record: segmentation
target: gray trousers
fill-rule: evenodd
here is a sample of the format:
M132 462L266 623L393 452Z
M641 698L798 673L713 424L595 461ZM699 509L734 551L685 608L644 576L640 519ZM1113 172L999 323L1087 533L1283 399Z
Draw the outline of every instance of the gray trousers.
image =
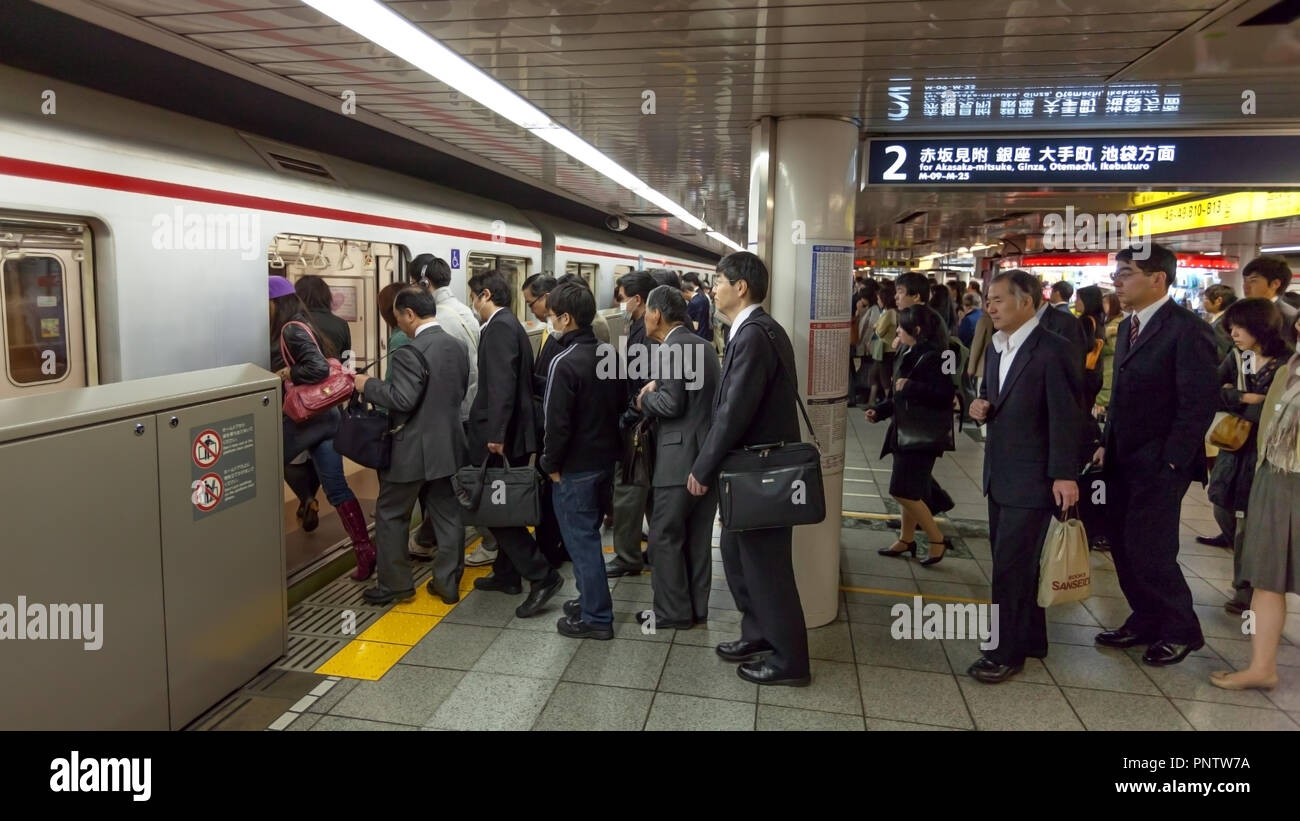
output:
M653 488L653 508L651 516L649 549L654 572L651 577L656 618L672 622L702 622L707 619L712 582L712 531L718 503L718 492L715 486L703 497L691 496L684 485Z
M413 578L407 548L411 515L418 498L434 529L437 541L431 571L436 586L449 593L457 591L464 569L464 532L461 515L462 508L455 498L451 483L447 477L425 482L398 482L382 481L376 505L376 541L378 582L390 590L403 591L413 589Z
M649 488L633 485L627 485L621 482L621 470L616 468L613 493L613 545L617 561L633 570L645 567L641 549L642 533L642 521L645 516L649 497Z

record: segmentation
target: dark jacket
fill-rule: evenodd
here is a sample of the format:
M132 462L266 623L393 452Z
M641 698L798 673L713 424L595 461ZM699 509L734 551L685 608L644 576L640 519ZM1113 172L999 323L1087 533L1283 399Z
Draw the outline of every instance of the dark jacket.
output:
M1113 368L1112 391L1104 434L1106 471L1122 470L1132 478L1174 472L1192 481L1206 482L1204 439L1218 403L1219 387L1213 332L1204 321L1171 299L1154 314L1131 349L1129 343L1130 315L1119 324Z
M481 328L478 352L478 389L468 418L469 460L471 464L480 464L487 454L487 443L504 443L506 455L512 464L525 462L539 447L533 400L533 353L527 333L517 318L507 309L498 310Z
M1274 303L1281 313L1283 322L1283 337L1290 342L1293 347L1297 346L1297 332L1295 326L1298 311L1297 308L1291 305L1285 300L1279 297Z
M656 451L652 487L685 486L693 464L707 438L711 426L714 397L718 388L721 368L711 342L700 338L683 325L671 331L657 349L661 360L667 363L680 361L684 369L699 369L698 373L686 370L684 375L691 379L658 378L655 391L646 393L642 399L642 408L645 414L658 419L655 441ZM680 352L681 361L669 352Z
M588 327L567 332L558 342L562 349L551 361L543 402L545 439L539 465L543 472L567 474L610 469L620 455L621 440L617 426L618 415L623 405L622 386L616 381L597 377L597 340L593 330Z
M1083 323L1068 310L1056 308L1049 304L1046 309L1039 318L1039 324L1043 326L1048 330L1061 336L1069 342L1079 366L1079 372L1082 373L1085 369L1086 356L1091 347L1090 341Z
M1224 358L1229 356L1234 350L1235 346L1223 320L1226 310L1213 320L1210 325L1214 332L1217 356L1221 364Z
M1237 389L1237 356L1226 356L1218 368L1218 378L1221 385L1217 410L1229 412L1252 422L1247 442L1237 451L1219 450L1209 479L1208 494L1211 502L1232 511L1246 510L1258 458L1258 432L1263 403L1246 403L1241 400L1244 393L1267 395L1278 369L1289 359L1289 354L1274 358L1256 372L1244 375L1245 391Z
M646 335L644 315L642 317L632 321L628 327L626 355L630 361L633 357L643 357L646 355L633 353L638 345L651 345L651 341ZM625 380L626 398L634 402L641 389L650 380L640 377L634 378L630 377ZM649 358L645 358L644 362L649 362Z
M545 392L550 363L563 349L560 339L553 334L548 333L541 345L534 364L533 373L533 392L539 403L538 408Z
M319 344L312 333L302 325L295 323L304 322L310 323L302 314L295 316L283 326L280 336L293 364L290 367L290 378L296 384L317 384L329 376L329 364ZM281 354L280 339L272 339L270 360L272 370L277 371L288 365Z
M951 408L955 389L951 375L944 372L943 367L945 349L932 342L909 347L899 358L895 379L903 378L908 380L901 391L875 405L878 420L890 419L894 416L897 400L933 407ZM880 456L896 452L896 418L888 428ZM941 453L943 448L935 448L935 454Z
M308 315L315 328L332 343L336 358L343 359L344 352L352 350L352 345L349 324L341 318L328 311L309 311Z
M687 313L693 327L687 328L702 338L711 341L713 337L713 331L711 319L710 302L702 291L697 291L687 304Z
M979 396L992 404L988 413L982 491L999 505L1028 508L1054 508L1056 504L1051 489L1054 480L1077 480L1082 465L1080 442L1082 427L1082 372L1070 343L1040 325L1024 341L1022 349L1015 353L1005 384L1000 384L1001 357L992 343L985 350L985 376Z
M791 443L802 441L797 406L799 401L794 382L796 372L792 345L784 329L759 307L735 331L728 342L722 365L718 391L713 402L713 424L690 473L707 488L714 485L722 463L729 451L745 446L778 442Z
M451 476L466 463L467 450L464 429L460 419L460 407L468 388L469 370L464 344L437 325L426 329L390 357L390 370L387 381L375 379L368 381L364 392L366 399L388 408L395 427L400 426L392 441L392 460L390 468L381 474L381 481L410 482L432 480Z

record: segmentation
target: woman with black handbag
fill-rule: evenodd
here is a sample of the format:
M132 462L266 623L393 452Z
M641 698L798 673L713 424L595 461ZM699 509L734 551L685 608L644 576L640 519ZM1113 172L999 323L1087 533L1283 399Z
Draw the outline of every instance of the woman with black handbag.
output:
M872 423L893 417L880 455L894 454L889 491L902 509L902 523L899 539L889 548L879 549L879 554L889 556L916 555L915 530L919 525L926 534L930 550L922 565L930 566L942 560L948 546L925 500L931 495L931 474L936 458L946 451L955 449L952 406L955 389L951 374L944 369L948 330L939 314L927 305L913 305L898 312L898 336L907 349L900 364L892 398L883 400L865 412L867 421ZM949 368L957 367L955 360Z

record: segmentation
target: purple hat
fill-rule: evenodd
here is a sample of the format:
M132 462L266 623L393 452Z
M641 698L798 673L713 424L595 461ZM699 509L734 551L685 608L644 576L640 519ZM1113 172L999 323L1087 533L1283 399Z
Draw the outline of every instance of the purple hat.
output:
M281 276L269 276L269 299L273 299L295 293L295 289L292 283L287 279Z

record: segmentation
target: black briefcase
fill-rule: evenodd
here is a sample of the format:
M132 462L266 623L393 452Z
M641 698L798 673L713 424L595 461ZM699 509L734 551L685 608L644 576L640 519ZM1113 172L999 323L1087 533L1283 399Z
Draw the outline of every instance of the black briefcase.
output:
M372 408L366 408L359 398L359 392L354 392L348 403L342 410L342 417L333 439L333 447L340 455L361 465L381 471L387 470L391 463L392 441L392 421L388 415Z
M758 445L731 452L724 461L719 476L719 509L723 527L731 532L818 524L826 518L820 451L811 443L798 442L789 444Z
M654 473L656 422L655 417L643 416L624 434L624 451L621 467L623 484L651 488Z
M504 467L489 467L490 454L481 466L467 466L457 471L452 480L456 498L464 509L463 522L468 525L491 528L520 527L536 526L541 522L540 490L539 483L541 478L534 466L527 464L512 468L507 461Z

